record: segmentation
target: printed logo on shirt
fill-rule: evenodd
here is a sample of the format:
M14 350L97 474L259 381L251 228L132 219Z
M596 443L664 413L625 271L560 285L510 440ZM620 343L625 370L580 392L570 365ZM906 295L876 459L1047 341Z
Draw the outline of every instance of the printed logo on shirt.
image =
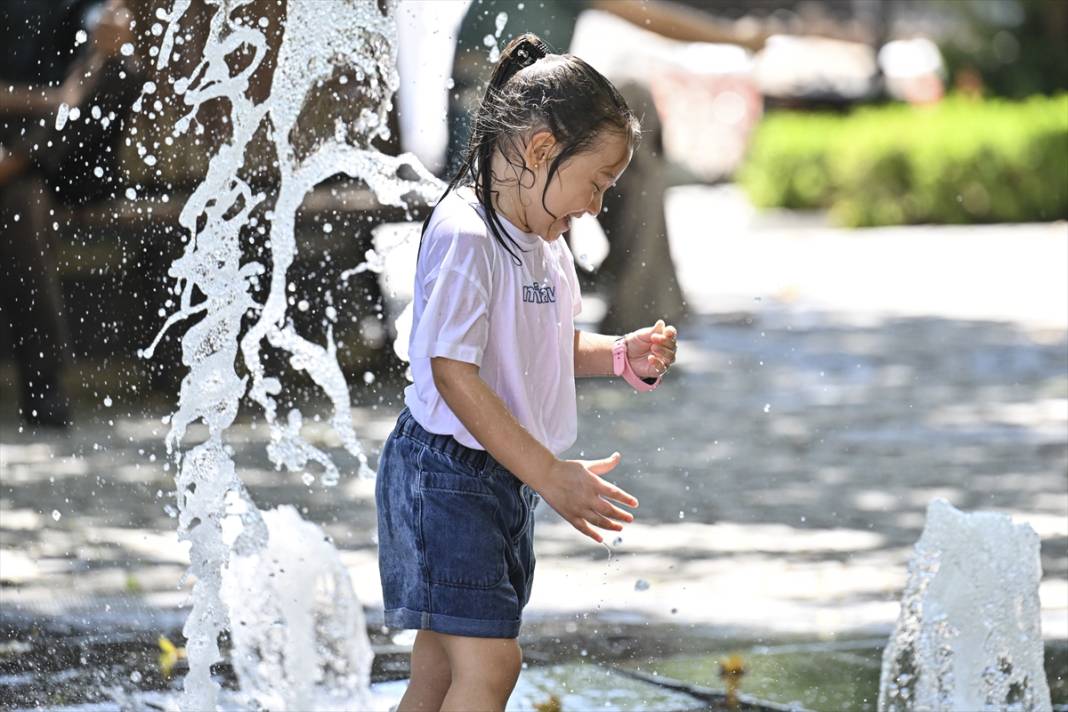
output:
M547 285L541 285L536 281L529 285L523 285L523 301L529 303L535 303L540 304L556 302L555 288Z

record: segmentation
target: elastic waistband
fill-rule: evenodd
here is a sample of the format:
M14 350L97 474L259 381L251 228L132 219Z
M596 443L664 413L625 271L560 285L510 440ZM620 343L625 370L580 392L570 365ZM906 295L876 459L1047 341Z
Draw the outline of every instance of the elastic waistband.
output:
M407 436L480 472L496 470L508 472L506 468L494 459L487 451L472 449L460 443L449 435L431 433L421 426L412 415L407 406L401 412L398 418L397 429L398 433Z

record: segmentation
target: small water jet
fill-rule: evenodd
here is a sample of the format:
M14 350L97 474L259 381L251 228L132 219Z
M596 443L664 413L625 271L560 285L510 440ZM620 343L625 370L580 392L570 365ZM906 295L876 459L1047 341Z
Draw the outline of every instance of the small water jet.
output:
M1044 669L1038 589L1041 573L1038 535L1026 524L1014 525L1007 515L988 512L962 513L943 499L935 499L928 505L926 525L909 564L909 576L894 636L884 651L878 705L879 712L903 712L907 710L987 710L1042 711L1051 709L1051 699Z

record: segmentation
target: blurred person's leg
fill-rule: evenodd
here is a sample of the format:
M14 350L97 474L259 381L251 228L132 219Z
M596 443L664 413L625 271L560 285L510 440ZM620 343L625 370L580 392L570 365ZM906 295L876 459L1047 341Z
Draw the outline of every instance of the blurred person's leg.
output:
M63 427L70 424L69 402L61 379L67 361L68 341L60 283L55 263L54 236L47 228L47 196L36 179L21 177L0 188L0 305L9 325L19 380L21 415L29 423Z
M642 141L616 187L604 196L604 209L598 217L609 244L609 252L597 272L598 283L605 289L607 310L599 328L600 333L621 333L652 324L659 318L675 324L685 317L686 307L671 256L667 233L664 194L670 183L670 169L662 151L661 127L651 95L645 87L629 81L619 88L630 107L642 122Z

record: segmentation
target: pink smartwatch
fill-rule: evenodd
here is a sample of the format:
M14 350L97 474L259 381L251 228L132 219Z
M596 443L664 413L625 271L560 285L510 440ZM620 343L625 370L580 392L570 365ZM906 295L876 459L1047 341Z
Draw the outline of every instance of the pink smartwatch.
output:
M616 376L620 376L636 390L640 392L648 392L653 390L661 383L661 377L644 379L639 377L632 368L627 357L627 351L625 337L619 337L614 343L612 352L613 358L613 370Z

